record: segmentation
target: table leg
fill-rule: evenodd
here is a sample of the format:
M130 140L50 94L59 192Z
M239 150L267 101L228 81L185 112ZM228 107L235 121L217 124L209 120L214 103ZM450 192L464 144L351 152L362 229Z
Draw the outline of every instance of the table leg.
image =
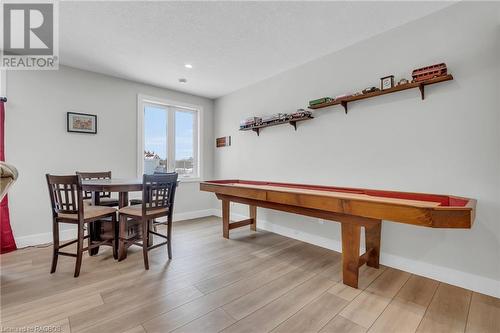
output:
M222 202L222 211L223 231L223 237L227 239L229 238L229 232L230 212L230 201L228 200L223 199Z
M358 279L360 256L359 257L360 245L360 233L361 225L350 223L341 223L342 243L342 255L343 277L343 283L354 288L358 288Z
M366 263L369 267L379 268L380 243L381 237L381 220L366 219L359 217L359 223L353 222L345 222L341 223L342 239L342 251L343 283L357 289L358 283L359 267ZM366 251L363 255L359 256L360 246L360 235L361 227L365 227L365 237Z
M381 240L381 225L382 225L381 221L377 224L370 225L365 226L365 238L366 250L368 254L366 265L371 267L379 269L380 244Z
M88 224L89 242L90 243L94 241L99 241L101 240L100 236L101 230L101 221L96 221ZM93 191L92 194L92 205L99 205L100 201L100 192L98 191ZM95 248L89 250L89 256L93 256L97 255L99 251L99 247L95 247Z
M257 229L257 219L256 221L257 213L257 207L255 206L250 205L249 208L249 217L254 221L250 224L250 228L252 231L256 231Z
M120 215L119 219L118 242L116 242L118 245L118 260L120 261L127 258L127 250L125 246L123 239L127 238L127 221L126 217ZM120 208L124 207L128 205L128 192L119 192L119 206Z

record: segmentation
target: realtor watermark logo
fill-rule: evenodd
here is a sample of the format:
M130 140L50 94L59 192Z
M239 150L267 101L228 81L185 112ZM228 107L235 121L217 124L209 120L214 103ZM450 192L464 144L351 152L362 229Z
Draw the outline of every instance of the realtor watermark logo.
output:
M45 0L47 1L21 1L2 1L1 12L2 22L2 49L0 67L2 69L17 70L54 70L58 69L59 61L58 53L59 49L58 40L58 5L57 1Z

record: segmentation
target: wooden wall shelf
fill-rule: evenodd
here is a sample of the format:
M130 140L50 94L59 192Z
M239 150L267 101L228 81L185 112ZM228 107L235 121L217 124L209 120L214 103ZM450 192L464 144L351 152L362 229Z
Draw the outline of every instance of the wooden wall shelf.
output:
M313 119L314 117L310 116L310 117L297 118L297 119L283 121L271 123L269 124L264 124L256 126L248 127L249 128L240 129L240 131L247 131L251 130L257 133L258 137L261 129L267 127L285 124L289 124L294 127L295 130L297 130L297 122Z
M392 93L396 92L415 88L419 88L421 95L423 101L425 97L424 88L425 86L446 81L453 80L453 76L449 74L448 75L442 76L419 82L411 82L406 84L400 85L384 90L380 90L356 96L352 96L313 106L310 106L309 109L319 109L335 105L342 105L345 110L346 115L348 111L348 103L354 101L361 100L378 96Z

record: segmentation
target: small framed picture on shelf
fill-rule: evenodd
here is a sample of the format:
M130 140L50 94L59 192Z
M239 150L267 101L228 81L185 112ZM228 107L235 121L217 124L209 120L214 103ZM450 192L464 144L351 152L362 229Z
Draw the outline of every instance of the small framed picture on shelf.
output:
M88 114L71 112L67 112L67 132L71 132L93 134L97 134L97 115Z
M386 90L394 87L394 75L389 75L391 76L382 77L381 80L381 90Z

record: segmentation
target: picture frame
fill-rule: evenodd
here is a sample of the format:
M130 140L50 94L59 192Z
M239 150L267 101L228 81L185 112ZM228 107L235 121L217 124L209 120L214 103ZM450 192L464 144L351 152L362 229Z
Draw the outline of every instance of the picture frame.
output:
M231 146L231 136L228 136L224 137L216 138L216 147L219 148L224 147Z
M380 89L382 90L386 90L394 87L394 75L388 75L390 76L383 77L379 80L381 80L381 85Z
M93 134L97 134L97 115L81 113L73 112L67 112L67 132L78 133Z

